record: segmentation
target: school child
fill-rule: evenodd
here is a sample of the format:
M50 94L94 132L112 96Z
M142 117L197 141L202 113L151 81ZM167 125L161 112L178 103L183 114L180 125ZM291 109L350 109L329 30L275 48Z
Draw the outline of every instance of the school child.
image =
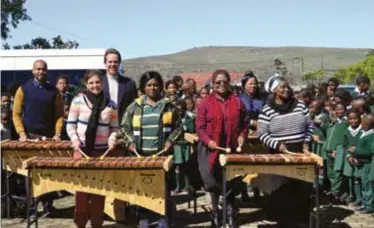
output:
M298 95L298 99L302 101L308 108L313 100L313 96L312 92L309 89L305 88L301 90Z
M204 87L202 88L201 88L198 94L199 95L196 100L196 106L198 106L201 101L210 94L208 93L210 92L208 87Z
M187 97L185 98L184 99L184 100L186 104L186 114L194 118L195 118L195 113L196 111L195 106L196 108L195 103L195 102L193 98L191 97Z
M330 184L330 190L327 194L332 196L334 200L339 200L341 184L342 184L342 172L334 172L334 166L336 155L336 151L338 146L342 145L345 131L348 127L348 123L344 116L346 111L346 107L343 103L338 103L334 106L334 110L330 114L331 123L327 129L326 137L326 141L324 143L322 151L322 155L325 160L326 158L326 166L327 176L329 180Z
M361 96L354 98L351 103L352 108L356 108L359 109L361 117L366 114L369 114L371 112L370 108L369 103L365 97Z
M66 98L63 102L64 108L63 107L64 115L64 124L61 134L61 140L70 140L70 139L67 133L66 128L68 116L70 108L71 102L71 100L67 99Z
M1 121L0 125L1 135L1 140L11 139L12 135L10 124L10 112L8 108L2 108L1 111Z
M370 80L367 76L358 76L356 80L356 86L355 90L351 92L351 96L353 97L360 96L368 95L369 94Z
M177 83L171 80L167 80L165 84L166 94L165 93L166 97L167 97L175 95L177 95L178 91L178 88Z
M374 196L372 182L370 179L371 171L371 166L373 154L374 128L374 114L366 114L362 119L362 123L361 123L363 131L356 145L357 146L352 146L347 150L357 159L359 167L358 171L361 177L362 197L362 203L360 207L354 208L358 211L363 214L369 214L374 213L374 204L373 206Z
M349 124L349 126L344 135L343 143L342 148L343 150L341 154L337 154L341 157L337 160L341 160L343 161L340 167L335 167L339 170L342 166L343 172L342 191L343 193L340 199L343 202L347 203L351 203L355 200L361 202L361 191L359 179L355 177L354 173L357 168L355 165L356 163L351 155L347 150L352 146L356 145L362 133L361 124L361 119L360 110L356 108L352 108L347 111L347 117ZM340 164L334 163L338 166Z
M175 194L181 192L181 186L184 186L184 191L188 191L190 193L192 188L189 183L190 183L187 173L187 163L190 157L190 144L182 137L174 146L174 162L176 166L175 169L175 175L176 187L173 193ZM176 107L178 108L182 121L183 128L185 133L195 133L195 116L189 114L186 110L186 100L177 100Z
M1 94L0 107L3 109L7 108L8 109L12 108L11 107L11 94L7 92L2 92Z

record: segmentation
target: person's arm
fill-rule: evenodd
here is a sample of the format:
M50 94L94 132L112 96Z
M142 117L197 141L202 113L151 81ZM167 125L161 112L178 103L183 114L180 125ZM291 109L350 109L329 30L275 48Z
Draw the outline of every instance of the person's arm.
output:
M64 123L64 118L63 103L62 96L57 94L56 96L55 105L55 118L56 122L55 127L55 135L61 135L62 130Z
M181 119L179 113L177 109L174 109L173 112L172 125L173 123L173 130L169 136L167 140L171 142L173 144L180 138L183 132L183 127L181 121Z
M259 116L258 123L257 133L259 137L260 141L270 148L278 150L280 146L280 144L278 141L271 137L270 130L270 117L266 115L266 113L262 111Z
M108 141L115 141L119 130L118 114L118 110L116 109L112 109L111 113L110 124L110 135Z
M199 140L201 140L204 144L204 145L208 146L209 143L212 139L209 135L207 131L207 113L208 111L206 105L207 107L207 103L206 100L203 100L199 105L197 111L195 122L196 132L198 136Z
M15 95L14 101L13 108L12 116L15 129L18 135L21 137L26 135L24 127L22 120L23 113L24 97L24 93L22 87L19 87Z
M132 103L132 104L128 106L122 118L120 126L120 138L123 139L124 143L124 146L127 147L132 143L135 143L135 139L133 134L132 127L133 118L133 114L132 110L134 109L135 102ZM138 121L139 127L140 125L140 119L138 120L134 120L134 123Z
M243 102L240 101L240 110L239 129L241 128L239 136L241 136L246 140L248 137L248 129L249 129L246 125L249 121L249 116L247 115L247 111L243 103Z
M79 111L81 103L81 99L80 96L77 96L72 100L69 112L68 117L66 124L66 131L72 143L73 142L77 140L81 141L80 140L77 131L77 127L79 115L80 114Z
M311 119L309 109L305 106L304 105L303 114L305 119L306 127L305 131L306 131L305 137L304 141L309 142L311 142L313 138L314 124L312 120Z

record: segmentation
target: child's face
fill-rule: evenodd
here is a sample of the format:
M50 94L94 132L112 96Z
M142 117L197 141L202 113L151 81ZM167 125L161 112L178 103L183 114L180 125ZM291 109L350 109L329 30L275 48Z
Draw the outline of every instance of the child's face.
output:
M190 100L186 100L186 107L188 111L193 111L194 109L194 102Z
M6 108L10 106L10 102L11 100L9 96L2 96L1 99L1 106L2 108Z
M349 125L353 128L357 128L360 124L360 115L359 117L358 113L351 113L348 115L348 119Z
M335 108L335 111L337 115L338 118L342 118L344 116L345 110L344 106L339 104L339 106L338 104Z
M363 119L361 123L362 129L366 131L369 130L370 126L367 120L368 119Z
M185 107L181 105L176 105L176 109L177 108L180 115L182 118L185 114Z
M57 83L56 82L56 87L59 92L62 93L66 91L67 89L67 84L65 79L59 79Z
M177 92L177 88L175 84L173 83L172 83L168 85L167 91L168 91L170 95L175 95Z
M330 115L331 122L335 122L337 120L338 116L336 112L337 111L332 111L331 110Z
M7 128L9 123L9 115L5 113L2 113L1 116L1 122L4 127Z
M66 119L68 117L70 106L68 105L64 105L64 118Z
M201 93L199 94L202 99L204 99L208 94L208 93L207 89L203 89L199 92Z
M367 83L361 83L359 86L360 90L363 91L367 91L369 89L370 85Z
M317 101L313 101L310 105L309 108L311 113L314 114L319 114L321 112L321 108L318 102Z
M355 108L359 109L361 114L364 114L364 106L366 105L364 101L358 100L354 101L351 103L351 104L353 108Z

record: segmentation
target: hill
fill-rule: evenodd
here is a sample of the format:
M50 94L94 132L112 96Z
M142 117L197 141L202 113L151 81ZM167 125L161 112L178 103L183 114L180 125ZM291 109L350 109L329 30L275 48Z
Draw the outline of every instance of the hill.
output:
M128 75L132 77L137 81L140 75L146 71L151 70L158 70L166 79L174 75L184 73L195 73L212 72L219 68L230 70L232 72L243 72L249 69L253 70L262 80L267 79L271 74L275 72L274 59L279 59L284 62L288 69L288 76L293 78L297 84L301 82L300 75L304 71L323 68L328 72L333 73L339 69L362 60L370 49L336 48L310 47L229 47L225 46L219 47L212 46L195 48L171 54L158 56L153 56L129 59L123 61Z

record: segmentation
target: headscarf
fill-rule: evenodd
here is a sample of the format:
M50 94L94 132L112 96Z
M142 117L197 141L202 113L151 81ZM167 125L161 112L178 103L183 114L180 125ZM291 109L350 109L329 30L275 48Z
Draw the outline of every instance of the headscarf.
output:
M279 73L277 73L275 74L269 78L265 84L265 89L267 93L272 94L277 87L280 83L281 81L281 77Z

